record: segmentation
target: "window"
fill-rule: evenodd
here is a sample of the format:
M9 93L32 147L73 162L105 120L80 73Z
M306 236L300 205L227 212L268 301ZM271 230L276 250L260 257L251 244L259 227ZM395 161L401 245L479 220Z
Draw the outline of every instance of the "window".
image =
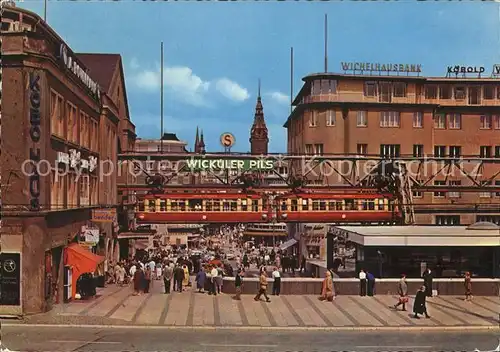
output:
M383 144L381 145L380 146L380 156L386 158L390 158L399 157L400 155L400 145L392 144Z
M448 197L451 198L459 198L460 196L460 192L452 191L451 190L448 194ZM457 180L453 180L449 181L449 187L457 186L461 186L461 181Z
M483 158L491 158L492 151L492 147L490 146L480 146L480 157Z
M445 196L445 192L439 191L435 192L434 193L434 197L439 198L444 198ZM447 182L443 181L436 180L435 182L434 180L434 186L445 186Z
M476 222L489 222L494 223L498 225L500 225L500 216L496 215L477 215L476 218Z
M64 114L63 97L53 90L51 90L50 109L51 133L61 138L65 138L65 134L66 128L64 120Z
M481 100L481 87L477 86L472 86L474 87L469 87L469 104L472 105L476 105L480 104Z
M59 210L65 208L64 190L64 184L65 179L62 175L65 173L62 171L58 172L52 171L51 176L51 195L50 210Z
M400 125L400 116L399 112L391 111L382 111L380 114L380 127L399 127Z
M492 116L490 115L481 115L480 118L480 129L491 129L492 125Z
M407 87L406 83L402 82L395 82L394 85L394 97L406 97L407 91Z
M450 146L449 149L449 156L453 158L460 158L461 154L461 146Z
M364 93L365 96L370 97L375 97L377 94L377 83L375 82L365 82Z
M495 146L495 158L500 158L500 146Z
M495 186L499 187L500 185L500 180L496 180L495 182ZM500 197L500 192L496 192L495 195L496 197Z
M414 144L413 147L413 157L423 157L424 153L424 146L420 144Z
M336 122L336 114L335 110L327 110L326 113L326 126L335 126Z
M422 192L418 191L412 191L412 196L415 198L422 198L423 196Z
M357 111L357 126L360 127L366 127L367 125L367 111Z
M452 114L449 114L448 117L448 128L451 129L461 129L461 115L456 113Z
M68 190L67 197L67 204L68 208L74 208L78 206L78 197L77 188L76 175L74 174L67 174L67 186Z
M91 177L90 180L90 200L89 204L91 205L95 205L99 204L98 199L98 178L96 177Z
M442 99L451 99L452 97L452 91L450 86L448 85L440 85L439 88L439 98Z
M314 147L314 155L323 155L323 144L315 144Z
M357 154L360 155L366 155L367 153L367 144L357 144Z
M423 113L421 112L415 112L413 115L413 127L416 128L422 128L423 126Z
M337 82L336 80L316 80L311 83L312 87L311 92L312 95L331 94L336 94Z
M306 156L307 155L312 155L313 153L313 146L310 144L306 144L305 149Z
M316 110L312 110L310 113L309 127L316 127L317 125L317 112Z
M437 157L445 157L446 155L446 146L442 146L436 145L438 146L434 146L434 156Z
M425 88L425 98L428 99L436 99L437 97L437 90L438 90L436 85L426 85Z
M80 175L80 197L79 195L80 201L80 206L88 206L90 203L90 193L89 176L85 175Z
M490 100L494 99L495 87L491 85L487 85L483 87L483 98L486 100Z
M441 226L455 226L460 225L460 215L436 215L435 220L435 224Z
M437 129L445 129L446 125L446 115L442 114L436 114L434 117L434 128Z
M482 198L491 198L491 192L479 192L479 197ZM487 187L492 186L492 182L490 181L483 181L482 180L481 185Z
M500 129L500 115L493 115L493 128L496 129ZM499 90L500 92L500 89Z
M379 84L380 88L380 92L379 101L381 102L385 102L389 103L392 102L392 83L382 82Z
M80 112L80 145L86 148L89 148L90 136L90 117L85 112L81 111Z
M78 119L77 110L76 106L67 101L66 106L66 111L68 127L67 137L68 141L75 143L75 144L78 143Z
M319 95L321 92L321 86L320 81L312 81L311 84L311 95Z
M461 86L457 87L455 87L454 91L455 99L458 100L465 100L466 96L466 92L465 87Z

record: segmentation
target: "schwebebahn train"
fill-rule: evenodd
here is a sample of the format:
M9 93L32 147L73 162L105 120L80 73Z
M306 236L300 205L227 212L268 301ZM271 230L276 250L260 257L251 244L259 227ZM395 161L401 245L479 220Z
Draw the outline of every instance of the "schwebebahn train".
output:
M148 194L138 201L136 209L136 219L138 223L264 223L272 221L285 222L364 223L392 223L399 222L401 218L400 208L395 203L394 195L389 194L342 194L325 192L311 193L292 193L270 196L266 194L240 193L213 193L174 193Z

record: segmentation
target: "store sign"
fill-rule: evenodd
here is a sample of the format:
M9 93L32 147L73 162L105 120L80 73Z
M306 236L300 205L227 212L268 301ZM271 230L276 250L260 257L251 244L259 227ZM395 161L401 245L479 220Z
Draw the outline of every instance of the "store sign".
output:
M272 170L274 167L274 161L272 160L258 159L252 160L247 159L243 160L229 159L217 159L195 158L194 157L186 160L187 167L192 170L202 170L200 171L209 170Z
M97 166L97 158L91 155L88 160L80 158L81 153L74 149L70 149L69 154L62 152L57 152L56 161L58 163L69 165L73 168L80 167L83 169L87 169L91 172L95 170Z
M0 253L0 305L15 306L20 306L21 290L21 257L20 253Z
M117 217L116 213L116 209L112 208L114 209L96 209L92 210L92 221L95 222L105 222L110 223L115 222Z
M81 231L80 237L80 241L78 242L83 242L83 244L92 245L92 246L96 245L99 241L99 238L100 232L98 228L87 226L82 226Z
M41 101L41 92L40 75L36 72L30 72L29 77L29 114L30 128L29 133L32 144L29 150L29 158L31 162L32 171L30 174L29 179L30 207L31 211L36 211L40 210L40 203L39 199L41 191L40 189L41 181L37 166L40 162L41 158L40 151L41 151L39 143L41 138L41 111L40 107Z
M476 66L464 66L457 65L453 66L448 66L447 69L447 73L448 75L455 74L455 75L462 74L475 74L479 75L485 72L485 67L481 66L480 67Z
M379 72L386 72L409 73L422 73L422 64L385 64L375 63L353 62L341 62L342 70L347 71L356 71Z
M75 76L79 78L82 82L94 95L100 101L100 87L87 73L77 62L74 58L68 55L68 47L64 44L60 44L60 57L63 61L65 66L71 71L72 71Z
M492 75L494 77L500 77L500 64L496 64L493 66L493 70Z

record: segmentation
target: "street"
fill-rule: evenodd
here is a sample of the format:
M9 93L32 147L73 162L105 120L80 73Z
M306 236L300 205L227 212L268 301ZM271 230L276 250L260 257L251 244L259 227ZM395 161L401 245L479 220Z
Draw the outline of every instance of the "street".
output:
M242 329L234 330L212 330L153 328L126 328L47 327L19 325L19 326L2 327L3 345L13 351L30 352L48 351L53 352L82 352L163 351L167 352L182 351L226 352L303 351L373 351L377 350L390 351L472 351L477 348L483 351L493 350L498 344L499 330L483 331L442 331L438 332L406 331L365 331L361 330L344 332L338 331L279 331L267 330L255 331Z

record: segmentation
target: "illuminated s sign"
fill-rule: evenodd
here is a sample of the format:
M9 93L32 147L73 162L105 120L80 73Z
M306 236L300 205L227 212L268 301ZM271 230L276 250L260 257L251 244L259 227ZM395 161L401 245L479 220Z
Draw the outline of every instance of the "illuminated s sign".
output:
M412 73L422 73L422 64L385 64L375 63L353 62L341 62L341 66L343 71L348 71L375 72L379 72Z
M272 170L274 167L274 160L256 159L237 160L235 159L216 159L196 158L186 159L185 163L190 170L202 170L200 171L209 170Z
M220 139L221 145L225 148L231 148L235 143L235 139L234 135L228 132L221 134Z
M471 74L480 75L485 72L485 67L481 66L464 66L457 65L453 66L448 66L447 69L447 76L454 75L452 74L458 75L460 74L465 76L467 74Z
M60 49L60 57L63 61L65 66L71 71L72 71L75 76L79 78L82 82L93 94L96 98L100 100L100 87L87 73L77 62L75 59L68 55L68 50L65 44L61 44Z

